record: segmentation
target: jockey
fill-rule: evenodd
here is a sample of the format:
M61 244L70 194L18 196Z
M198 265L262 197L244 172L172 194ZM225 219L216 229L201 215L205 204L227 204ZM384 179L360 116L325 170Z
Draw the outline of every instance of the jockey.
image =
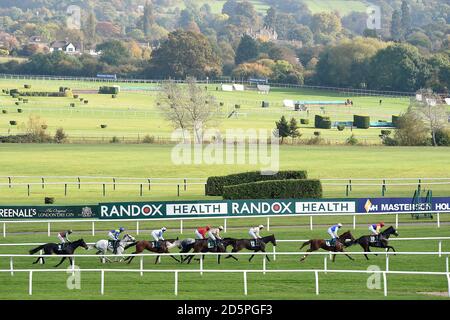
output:
M117 250L117 246L118 246L120 240L119 239L120 234L125 230L123 227L121 227L117 230L110 230L108 234L108 236L113 242L113 254L116 254Z
M249 234L253 239L257 240L262 238L259 233L264 227L263 225L260 225L256 227L251 227L249 230Z
M372 233L372 235L379 235L382 227L384 227L384 222L382 222L375 224L371 224L369 227L369 231L373 232Z
M210 239L215 242L216 246L217 244L217 240L222 240L222 238L220 236L220 231L222 231L224 229L223 226L219 226L218 228L212 228L207 232L209 239Z
M72 234L73 231L72 230L69 230L65 231L59 232L57 236L61 243L63 248L65 247L65 245L71 242L68 237L69 234Z
M196 229L195 231L196 239L206 239L206 234L210 231L211 227L211 226L208 225L208 226L201 228Z
M334 246L336 242L336 239L338 239L337 231L342 227L342 224L340 223L337 224L332 226L328 228L327 233L331 236L332 240L331 242Z
M161 241L159 240L164 241L163 234L167 229L168 228L164 227L163 228L155 230L153 230L151 234L155 241L156 242Z

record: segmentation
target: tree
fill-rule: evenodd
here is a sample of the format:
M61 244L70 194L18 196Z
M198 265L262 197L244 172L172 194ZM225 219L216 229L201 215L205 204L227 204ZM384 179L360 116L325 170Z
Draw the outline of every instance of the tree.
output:
M183 78L188 77L205 78L206 76L215 77L221 74L221 64L220 57L216 54L207 38L201 34L188 31L177 30L169 34L168 38L162 43L160 47L152 52L152 58L150 62L150 67L149 71L152 76L165 77L170 77Z
M402 0L401 9L401 23L403 34L406 35L408 34L411 28L411 15L410 8L406 0Z
M371 59L369 69L369 86L371 89L382 90L415 91L424 86L430 75L430 69L424 58L419 52L417 48L407 44L393 44L384 49L378 51L376 55Z
M96 31L97 21L95 15L93 11L91 11L88 16L85 26L84 30L84 36L87 41L88 45L94 45L96 41Z
M276 124L276 128L274 133L277 137L281 138L281 142L279 143L283 144L284 140L284 138L289 137L291 132L290 129L289 123L287 121L284 115L280 118L280 121L277 121Z
M316 35L321 33L329 35L337 34L342 31L342 26L340 18L334 13L329 13L324 12L318 13L313 15L311 23L311 29Z
M266 15L264 18L264 27L271 29L274 29L276 25L277 16L277 12L275 8L274 7L270 7L267 11Z
M397 127L395 134L394 139L397 145L406 146L420 146L427 145L429 140L429 134L427 129L421 118L410 106L407 111L399 117Z
M391 33L391 37L395 40L399 40L402 39L403 35L402 29L401 16L400 12L397 10L395 10L392 15L391 26L391 30L390 28Z
M429 89L422 89L417 92L421 99L418 101L413 101L410 106L413 112L414 110L422 120L428 127L431 134L432 142L433 146L437 146L436 137L436 132L445 129L448 123L448 115L446 106L440 103L441 97L434 93Z
M110 65L118 66L123 63L127 63L130 57L130 54L127 48L121 41L115 40L112 40L104 42L96 47L97 51L102 51L100 61L104 62Z
M186 85L179 85L174 82L170 82L163 84L162 91L158 98L159 107L167 120L171 122L174 128L185 130L193 129L197 143L203 140L202 133L209 123L213 121L220 112L220 106L217 102L214 96L210 95L202 86L198 86L193 78L188 78ZM183 137L185 137L183 132Z
M150 36L151 32L151 28L154 23L155 25L155 20L153 10L153 6L151 2L147 1L145 4L144 8L143 23L143 30L146 37Z
M235 63L237 64L237 65L257 58L259 53L258 44L253 38L248 35L243 35L236 51Z
M301 136L301 134L298 129L299 129L298 123L296 119L292 117L289 123L289 136L293 139L297 138Z
M289 31L287 35L288 40L292 40L301 41L304 47L305 46L312 46L314 37L312 32L308 26L300 25L299 25Z

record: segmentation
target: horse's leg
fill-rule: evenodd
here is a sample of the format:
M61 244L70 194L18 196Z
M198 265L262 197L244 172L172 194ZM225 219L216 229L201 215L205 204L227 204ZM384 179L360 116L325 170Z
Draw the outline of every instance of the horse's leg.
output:
M355 259L350 256L349 254L345 253L345 254L350 260L354 261ZM345 251L342 249L339 251L344 253Z
M134 258L136 256L130 256L126 259L130 259L128 260L128 264L130 264ZM131 254L135 254L138 252L134 252Z
M253 255L251 255L250 259L249 257L249 262L251 262L251 261L255 255L254 253ZM256 252L260 251L258 250L254 251Z
M175 257L176 256L171 255L169 256L179 263L182 262Z
M266 258L269 263L270 261L270 259L268 255L266 253L265 258ZM265 253L265 250L264 249L260 250Z
M395 247L390 246L386 246L387 249L388 247L388 252L390 248L391 249L395 252L397 251L393 248ZM395 253L394 255L396 255Z
M68 257L63 257L60 262L56 265L53 267L57 267L63 263L63 260L64 262L67 258Z
M308 256L308 254L306 253L304 255L300 260L300 262L304 261ZM312 252L315 250L312 250L312 248L308 249L306 252Z
M155 264L157 264L159 260L160 256L158 255L155 260Z

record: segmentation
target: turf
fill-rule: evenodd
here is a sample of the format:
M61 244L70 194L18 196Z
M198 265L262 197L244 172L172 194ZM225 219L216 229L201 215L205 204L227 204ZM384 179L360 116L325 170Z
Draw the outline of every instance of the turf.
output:
M105 282L105 296L100 296L100 272L81 273L81 290L70 290L65 286L70 273L33 273L33 296L28 296L28 273L16 273L12 277L8 271L0 274L0 299L127 299L131 297L139 299L315 299L384 299L382 288L373 290L367 288L368 275L360 274L351 275L330 273L319 275L320 295L315 296L314 273L270 274L248 274L248 296L243 295L243 274L206 273L202 274L179 273L179 289L178 298L174 294L174 273L146 273L142 277L137 273L106 273ZM440 297L420 294L417 292L447 292L446 276L388 275L388 299L448 299L448 297ZM445 272L445 257L398 255L390 258L390 271L428 271ZM323 256L311 256L303 263L297 262L300 255L288 256L278 255L275 260L267 264L267 270L323 269ZM365 270L370 266L378 266L381 270L385 269L385 255L371 256L368 262L361 256L354 256L356 261L351 261L342 256L337 257L335 264L328 260L328 270ZM262 257L256 257L250 264L241 256L240 261L224 260L220 265L216 264L213 256L206 256L204 269L262 270ZM278 239L293 239L322 238L326 235L323 227L310 232L307 226L277 228L273 231ZM422 226L399 226L400 237L437 236L450 236L449 229ZM391 241L397 251L437 251L437 241ZM180 265L168 257L164 257L161 264L154 265L154 258L148 256L144 261L144 268L154 270L199 269L198 262L189 265ZM139 260L135 259L130 265L115 263L103 265L95 258L78 258L76 264L81 268L126 268L139 269ZM1 243L34 242L55 241L42 234L32 234L7 236ZM31 265L32 258L14 258L14 269L27 269L31 267L38 269L51 268L60 258L49 258L46 265ZM299 243L278 243L276 252L287 252L298 251ZM26 253L29 247L0 247L0 253ZM225 236L238 237L246 237L246 229L230 228ZM94 237L78 232L77 237L83 237L87 242L102 239L101 233ZM212 283L220 283L220 290L215 291L214 295L204 295ZM0 268L9 270L9 258L0 258ZM358 226L357 230L353 231L354 236L366 234L366 226ZM189 234L180 235L175 231L169 230L167 237L189 237ZM444 241L442 251L450 251L450 241ZM148 238L148 230L136 238ZM351 247L348 251L361 251L361 247ZM94 252L80 249L79 254ZM270 244L268 250L272 249Z

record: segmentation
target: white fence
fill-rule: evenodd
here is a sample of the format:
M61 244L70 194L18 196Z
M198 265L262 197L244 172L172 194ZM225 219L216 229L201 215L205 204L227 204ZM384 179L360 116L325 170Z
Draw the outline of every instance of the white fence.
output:
M299 217L309 217L309 229L314 230L313 217L322 217L326 216L341 217L353 216L352 226L353 230L356 230L357 221L355 217L360 216L367 217L370 214L361 213L316 213L314 214L302 214L280 215L249 216L209 217L178 218L144 219L77 219L79 220L72 219L50 220L52 219L32 220L1 220L3 237L7 237L7 224L36 223L40 224L47 223L47 234L50 238L52 232L51 225L53 223L91 223L91 232L94 237L96 232L95 223L104 222L113 222L116 224L120 222L136 222L136 234L139 235L141 230L140 225L141 221L149 222L158 221L179 221L180 225L179 230L182 235L185 229L182 223L186 220L202 220L223 219L224 232L227 233L227 223L228 219L245 219L266 218L266 230L270 232L270 218L276 218ZM408 211L403 212L389 213L370 213L371 217L375 218L377 216L395 216L395 228L398 229L399 225L399 215L410 215L413 213L429 213L436 214L436 224L437 228L441 228L440 214L449 214L450 211L442 211L438 212L430 211L420 211L416 212Z
M242 273L244 278L244 294L248 296L247 273L314 273L315 277L315 283L316 295L319 295L319 273L336 273L383 274L384 296L387 296L387 274L417 275L435 275L446 276L447 280L449 298L450 296L450 278L448 256L450 252L443 252L442 254L446 255L446 272L406 271L389 271L389 256L393 254L400 255L437 255L440 253L434 252L385 252L386 258L386 271L362 270L331 270L327 268L327 256L331 253L323 252L313 252L309 255L325 255L324 260L324 268L319 270L313 269L273 270L267 269L266 264L266 259L262 259L263 263L263 270L213 270L211 269L205 270L203 266L203 257L204 253L190 254L200 256L200 268L195 270L189 269L154 270L148 269L144 269L143 258L146 256L158 256L158 254L147 254L129 255L140 257L140 269L81 269L75 268L75 258L100 257L97 255L66 255L52 256L60 258L65 256L73 258L72 268L66 269L14 269L13 262L13 257L33 257L29 255L12 255L2 254L0 257L10 257L10 269L0 269L0 272L10 272L12 277L15 272L25 272L29 273L29 295L33 295L33 273L42 272L64 272L68 273L81 272L100 272L101 278L100 293L103 295L105 291L105 272L139 272L142 277L144 273L174 273L175 278L174 287L174 294L178 296L178 273L200 273L201 276L204 273ZM281 252L277 255L299 255L304 254L304 252ZM360 255L365 254L377 254L377 252L351 252L352 255L356 254ZM267 253L235 253L232 255L247 255L251 254L260 255L264 255ZM230 253L211 253L214 255L227 255ZM187 254L175 253L171 255L178 256ZM117 255L105 255L105 257L117 257ZM332 253L334 254L341 255L346 253ZM39 256L32 256L35 258Z

